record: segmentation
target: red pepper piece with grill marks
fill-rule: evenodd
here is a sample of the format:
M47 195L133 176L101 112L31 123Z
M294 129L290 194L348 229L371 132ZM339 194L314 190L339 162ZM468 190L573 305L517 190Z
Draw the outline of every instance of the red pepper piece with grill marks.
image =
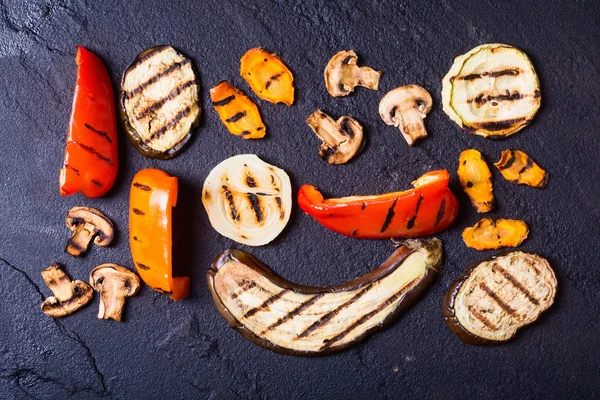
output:
M72 112L70 121L63 166L60 172L59 183L60 195L67 196L79 192L90 198L101 197L111 189L117 176L118 166L118 154L116 117L113 90L109 75L101 59L93 53L82 47L78 47L76 61L78 67Z
M448 228L456 218L459 208L458 202L452 191L448 188L449 174L446 170L430 171L413 182L414 188L406 191L368 196L356 196L332 199L325 199L316 187L309 185L304 185L299 189L298 200L300 208L324 226L334 231L350 237L375 239L392 238L412 238L434 234Z

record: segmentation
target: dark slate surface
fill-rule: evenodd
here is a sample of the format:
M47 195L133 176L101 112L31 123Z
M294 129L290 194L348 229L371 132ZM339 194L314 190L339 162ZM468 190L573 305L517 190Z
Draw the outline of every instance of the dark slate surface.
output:
M597 183L600 74L598 65L600 4L592 1L522 2L500 5L497 1L337 2L253 2L226 0L190 2L138 1L36 1L4 0L0 2L1 149L0 166L0 399L182 398L231 399L404 398L590 398L599 396L598 376L600 280L598 244L600 187ZM329 232L296 208L287 229L272 245L248 249L218 235L210 226L200 201L201 184L212 167L229 156L251 152L289 172L295 188L304 183L318 184L330 196L365 194L404 189L427 169L447 168L453 173L453 187L458 190L455 173L459 153L470 146L479 149L489 161L496 161L504 148L523 149L550 171L550 184L544 191L508 183L493 169L498 208L492 215L526 219L532 232L521 249L540 253L553 263L560 283L556 303L537 323L521 331L515 341L497 347L480 348L462 344L445 326L440 305L445 290L467 265L495 253L467 249L459 236L463 228L479 219L463 194L459 195L463 208L454 227L438 236L444 241L446 256L443 273L427 295L395 325L343 354L317 359L277 355L252 344L228 327L213 305L203 277L213 257L230 246L250 251L286 278L303 284L330 285L361 275L380 264L392 251L391 242L354 240ZM187 151L172 161L146 160L120 135L121 168L116 186L104 199L60 198L57 187L75 79L75 45L84 45L105 59L114 82L137 53L156 44L171 44L192 57L201 73L204 119ZM41 300L50 294L39 273L52 262L63 262L70 277L86 280L93 266L109 261L132 267L127 240L128 187L135 172L145 167L158 167L181 178L181 192L176 224L177 261L191 269L192 297L178 304L146 288L127 302L125 323L96 320L98 302L66 319L53 321L38 310ZM487 42L503 42L523 48L533 60L541 80L544 104L531 126L508 140L495 142L461 132L441 111L441 79L456 56ZM260 45L280 54L295 74L297 95L292 107L257 101L269 130L266 140L244 141L227 133L208 101L208 88L226 78L256 99L238 74L239 58L247 49ZM426 121L430 137L410 150L395 129L385 126L376 113L379 100L388 89L413 82L430 90L436 104ZM317 106L334 116L351 115L363 123L369 140L364 152L347 166L329 166L317 157L318 140L303 121ZM65 212L74 205L96 206L112 218L119 230L112 248L93 248L86 257L75 259L62 252L70 231L64 226ZM383 71L380 93L359 88L351 97L334 99L326 93L321 73L329 57L341 48L357 50L362 63Z

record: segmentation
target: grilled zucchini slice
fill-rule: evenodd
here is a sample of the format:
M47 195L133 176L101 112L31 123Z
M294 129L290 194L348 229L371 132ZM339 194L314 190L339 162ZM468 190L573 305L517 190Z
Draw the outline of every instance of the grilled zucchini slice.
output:
M122 78L120 98L121 108L121 116L125 125L128 138L143 155L150 158L169 159L180 153L191 137L191 130L199 121L201 113L197 75L190 59L185 57L170 46L156 46L141 52L126 70Z
M512 135L528 125L541 105L541 93L538 77L530 60L526 54L513 46L502 44L483 44L463 55L456 57L453 65L443 80L442 99L444 111L451 119L467 132L489 138L502 138Z

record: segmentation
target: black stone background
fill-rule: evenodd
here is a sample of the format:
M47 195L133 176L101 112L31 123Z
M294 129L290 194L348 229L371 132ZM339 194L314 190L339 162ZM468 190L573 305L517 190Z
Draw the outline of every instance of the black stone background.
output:
M463 398L592 398L600 396L598 377L600 274L597 171L600 77L599 3L594 1L510 2L483 1L331 2L207 0L194 2L162 1L0 0L0 97L2 114L0 124L0 399L111 399L202 398L206 399ZM229 246L251 252L287 279L303 284L328 285L350 280L378 266L393 251L391 242L350 239L326 230L295 207L289 225L273 244L257 248L245 247L218 235L210 226L200 200L201 186L210 169L229 156L250 152L288 171L295 190L303 183L317 184L329 196L378 193L407 189L411 181L430 169L449 168L463 209L452 228L440 234L446 254L443 272L426 296L396 324L346 352L320 359L277 355L247 341L227 326L212 302L204 277L212 258ZM203 117L189 148L170 162L143 158L120 132L120 174L114 187L105 198L59 197L57 179L62 160L75 80L75 45L83 45L100 55L107 65L116 88L122 71L143 49L160 44L171 44L195 60L202 82ZM486 348L465 345L445 327L440 304L446 289L467 265L496 253L466 249L460 237L462 229L480 219L457 186L456 170L459 153L468 147L480 150L491 164L505 148L523 149L551 173L548 188L539 190L507 182L492 168L498 209L490 215L525 219L532 232L520 249L541 253L551 261L560 283L555 305L510 343ZM128 189L134 173L145 167L157 167L179 177L181 187L176 217L176 261L190 268L192 295L178 304L144 286L139 294L127 301L125 322L96 320L98 301L67 319L52 320L39 311L40 302L50 294L39 272L53 262L62 262L71 278L86 280L92 267L109 261L133 268L128 243ZM532 58L542 84L543 105L531 126L505 141L491 141L462 132L441 110L441 80L455 57L478 45L492 42L509 43L522 49ZM436 103L426 122L430 137L409 149L399 132L381 122L377 110L379 99L391 88L413 82L428 88ZM239 60L246 50L260 45L280 55L295 75L296 100L292 107L259 101L239 75ZM334 116L354 115L366 129L368 146L348 165L330 166L317 157L318 140L303 120L318 107ZM228 133L210 104L208 89L225 78L257 101L269 132L265 140L245 141ZM113 219L119 231L111 248L94 248L83 258L73 258L62 252L70 233L63 223L68 208L77 205L97 207ZM379 92L359 88L347 98L332 98L326 92L322 76L328 58L341 49L357 50L361 63L383 71Z

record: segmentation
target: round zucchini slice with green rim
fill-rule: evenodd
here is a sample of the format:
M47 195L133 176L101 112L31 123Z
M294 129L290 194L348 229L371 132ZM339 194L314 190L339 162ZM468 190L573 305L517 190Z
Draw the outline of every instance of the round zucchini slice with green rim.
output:
M199 121L201 113L197 75L191 60L178 52L170 46L155 46L139 54L126 70L121 81L120 109L128 139L145 156L150 158L169 159L180 153L191 137L191 130Z
M456 58L451 68L443 79L442 99L444 112L462 128L470 133L490 138L502 138L512 135L528 125L541 105L541 93L538 77L530 60L526 54L513 46L502 44L483 44Z

